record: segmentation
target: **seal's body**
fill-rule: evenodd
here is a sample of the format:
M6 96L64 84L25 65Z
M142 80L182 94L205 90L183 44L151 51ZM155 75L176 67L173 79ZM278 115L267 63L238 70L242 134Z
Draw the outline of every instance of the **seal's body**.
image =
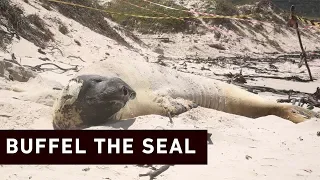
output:
M153 114L161 115L178 114L185 112L193 107L200 106L243 116L254 118L270 115L275 115L291 121L295 123L303 122L307 119L299 113L307 110L296 106L281 104L267 100L257 95L242 89L234 85L204 77L176 71L169 68L145 62L125 61L120 60L112 61L110 60L97 63L82 69L77 75L81 80L79 85L74 84L73 86L78 87L80 93L74 93L73 97L75 101L65 105L61 101L65 95L58 97L55 108L55 113L53 121L57 129L82 128L100 124L109 120L115 120L133 118L139 116ZM98 89L95 85L86 86L88 79L82 78L93 74L101 76L106 79L113 79L114 83L106 83L110 81L105 79L105 83L100 84ZM124 94L119 85L124 85L133 96L123 98ZM68 88L69 84L61 94L72 94ZM90 101L90 98L84 98L85 96L96 97L96 101ZM104 94L107 98L98 100L97 98L102 96L97 94ZM70 110L68 113L62 110L67 105ZM89 89L93 87L95 90L86 91L81 89ZM122 103L110 103L116 100ZM117 93L123 94L117 97ZM79 103L83 104L79 109ZM117 92L115 95L111 93Z

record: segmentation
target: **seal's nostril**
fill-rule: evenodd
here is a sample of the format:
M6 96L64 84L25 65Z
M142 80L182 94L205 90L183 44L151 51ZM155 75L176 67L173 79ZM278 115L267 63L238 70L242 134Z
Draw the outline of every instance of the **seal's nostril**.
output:
M135 99L136 95L136 93L134 92L130 94L130 99Z
M128 91L126 87L124 86L123 85L122 90L124 95L127 96L128 95Z

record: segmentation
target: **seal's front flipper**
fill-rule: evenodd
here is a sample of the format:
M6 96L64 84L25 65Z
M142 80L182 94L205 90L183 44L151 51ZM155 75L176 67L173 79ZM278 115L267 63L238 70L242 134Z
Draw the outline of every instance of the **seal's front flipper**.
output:
M181 114L190 110L197 107L199 106L195 103L191 101L179 98L174 98L166 96L164 96L156 99L156 102L168 113L172 116L175 116Z

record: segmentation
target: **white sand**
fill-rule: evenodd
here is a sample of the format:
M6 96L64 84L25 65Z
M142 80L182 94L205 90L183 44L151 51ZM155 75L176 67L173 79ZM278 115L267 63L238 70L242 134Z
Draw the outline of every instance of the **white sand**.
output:
M286 120L274 116L252 119L203 108L197 108L173 118L174 124L170 126L168 118L155 115L139 117L135 120L121 121L111 126L93 127L89 129L154 129L158 128L173 129L207 129L212 135L213 145L209 145L208 154L208 165L196 166L174 166L156 178L169 180L178 179L199 179L203 180L220 179L243 179L250 180L263 179L286 180L305 179L316 180L320 178L320 164L319 160L320 140L316 133L320 130L320 120L315 119L299 124L294 124ZM0 52L0 58L10 58L10 53L14 53L20 62L25 65L37 65L43 63L38 57L47 57L53 62L66 69L78 64L81 68L105 58L114 57L136 62L148 60L152 62L156 61L159 54L152 51L155 47L163 48L165 57L173 58L173 60L163 60L171 66L180 67L186 57L210 57L244 55L253 55L262 57L267 56L264 52L273 52L277 50L268 45L265 47L256 42L249 33L247 38L240 37L230 31L223 34L220 40L215 39L213 32L205 35L175 35L165 34L161 37L168 37L175 43L163 43L149 35L141 35L142 40L152 48L142 47L130 40L130 43L140 51L131 51L113 40L96 33L74 21L65 17L54 11L47 11L33 0L28 1L39 10L19 0L12 1L23 8L26 14L36 13L50 25L50 29L55 35L56 42L54 45L62 51L63 55L57 50L46 49L47 55L38 54L36 46L25 40L16 41L9 47L8 52ZM13 82L0 78L0 129L51 129L51 108L53 100L59 91L52 90L53 87L62 87L76 72L70 71L63 73L56 69L52 71L41 72L39 76L25 83ZM146 172L150 169L129 165L70 166L36 165L25 166L17 165L13 166L3 165L0 169L1 179L37 179L41 180L46 179L58 180L67 179L148 179L148 177L139 178L137 174ZM320 80L310 83L301 83L274 79L258 78L257 81L248 81L249 84L272 87L279 89L292 89L312 93L319 84ZM239 72L239 66L226 64L226 67L210 66L206 63L201 64L188 63L188 71L218 79L213 73L234 73ZM277 34L269 33L270 39L276 40L285 51L290 52L300 50L295 34L285 30L288 36ZM305 67L298 69L296 64L292 64L288 63L274 63L279 68L279 72L272 75L286 76L297 75L303 78L308 78ZM309 50L320 50L318 34L313 38L303 36L303 42ZM51 19L58 18L67 25L71 33L67 37L57 30L58 25ZM314 78L320 79L320 59L310 62ZM209 47L208 44L222 44L227 50L223 51ZM260 75L251 69L243 68L243 75ZM272 99L281 97L270 93L263 93L262 96ZM257 63L256 67L268 67L268 63ZM80 40L82 47L78 46L74 43L74 39ZM208 67L211 71L200 70L202 66ZM77 58L67 58L73 56L81 57L85 62L81 61ZM8 89L17 89L23 92L16 92ZM87 172L82 169L90 167ZM54 68L52 65L43 67ZM253 157L246 160L246 156Z

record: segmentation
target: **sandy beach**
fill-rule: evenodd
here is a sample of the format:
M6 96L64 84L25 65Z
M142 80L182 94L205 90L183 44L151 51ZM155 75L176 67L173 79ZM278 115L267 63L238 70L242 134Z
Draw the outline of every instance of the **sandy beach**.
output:
M274 33L270 23L261 24L270 40L276 41L282 51L264 41L261 34L253 35L245 29L246 37L241 37L230 30L219 28L222 35L218 40L213 32L209 31L202 35L196 34L169 34L149 35L133 32L144 44L140 44L121 30L115 22L107 20L119 35L134 48L131 49L112 39L93 31L76 21L61 14L55 10L48 11L37 0L28 0L28 3L20 0L12 0L11 3L20 7L25 15L36 14L45 22L47 27L54 35L54 42L41 53L35 44L21 37L19 41L15 37L5 52L0 50L0 61L11 60L13 52L19 64L31 67L45 63L53 63L65 69L71 68L72 70L62 70L51 64L41 65L41 71L34 71L35 75L25 82L12 81L4 76L0 78L0 129L52 129L52 105L60 91L75 74L79 70L93 63L105 60L114 62L118 59L140 62L158 63L177 70L224 81L228 80L228 73L236 74L241 71L246 80L245 85L256 87L266 87L275 89L277 93L255 89L259 95L275 101L280 98L287 98L285 91L290 89L304 93L314 93L320 85L320 35L317 29L303 29L302 40L306 47L309 55L316 55L308 62L315 80L311 82L295 81L293 77L304 79L309 79L306 67L298 68L299 58L280 58L281 55L299 55L300 48L295 31L283 28L284 34ZM171 167L157 178L158 180L193 179L209 180L213 179L230 180L244 179L249 180L263 179L286 180L316 180L320 178L320 164L319 160L320 144L320 120L315 118L303 123L297 124L275 116L268 116L255 119L239 116L201 107L197 107L173 118L174 124L170 124L168 117L156 115L140 116L133 120L121 121L103 126L92 127L88 129L115 129L119 130L134 129L205 129L212 134L211 138L213 143L208 145L208 165L178 165ZM102 179L117 180L148 179L148 177L139 177L140 173L149 172L150 168L129 165L0 165L0 179L17 180L30 179L34 180L87 179ZM67 35L62 34L59 30L59 20L70 30ZM166 38L173 42L163 42L158 38ZM213 44L224 47L217 50ZM312 110L319 112L319 107Z

